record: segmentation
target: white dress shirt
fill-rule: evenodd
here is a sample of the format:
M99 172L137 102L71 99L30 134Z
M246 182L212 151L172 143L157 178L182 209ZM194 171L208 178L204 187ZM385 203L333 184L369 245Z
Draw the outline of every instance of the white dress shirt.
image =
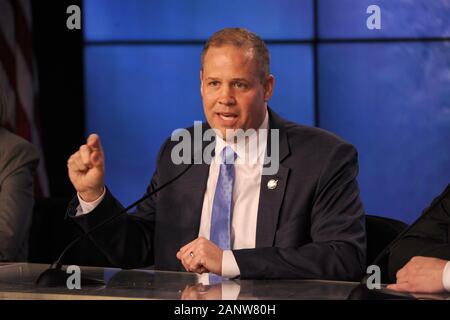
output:
M266 129L250 136L246 144L229 144L217 135L216 141L215 152L216 157L212 161L210 167L206 190L203 203L199 235L209 239L213 201L219 173L220 169L220 155L224 147L228 145L234 150L237 155L235 162L235 178L233 190L232 205L231 234L231 249L238 249L255 248L257 217L262 170L267 141L268 114L267 112L265 118L259 129ZM225 250L223 254L222 267L222 276L228 278L238 277L241 274L233 254L231 250ZM258 146L257 150L250 150L249 146ZM257 152L256 157L252 157L253 151Z
M255 248L256 235L257 217L261 179L264 157L267 143L268 113L266 112L265 118L259 129L246 140L246 144L229 144L217 135L216 141L215 152L216 157L213 158L209 169L206 191L204 196L199 233L198 235L208 239L210 238L210 231L211 219L214 196L220 168L220 155L223 148L228 145L234 150L237 155L235 163L235 177L232 200L231 239L231 248L236 249ZM233 278L240 275L240 271L233 254L231 250L224 250L222 262L222 276L226 278ZM105 195L105 189L102 196L98 199L90 203L83 201L78 194L80 204L77 209L77 216L91 212L103 199ZM256 151L249 147L257 146Z

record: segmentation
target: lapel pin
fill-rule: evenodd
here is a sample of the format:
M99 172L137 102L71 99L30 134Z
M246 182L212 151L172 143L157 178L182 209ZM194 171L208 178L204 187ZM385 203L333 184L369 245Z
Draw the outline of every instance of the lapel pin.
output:
M278 183L278 180L272 179L270 179L267 184L268 189L272 190L276 188Z

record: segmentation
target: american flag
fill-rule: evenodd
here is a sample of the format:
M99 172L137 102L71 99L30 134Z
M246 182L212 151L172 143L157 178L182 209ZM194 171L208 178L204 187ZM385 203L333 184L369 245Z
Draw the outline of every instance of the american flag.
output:
M6 126L12 131L26 139L32 143L38 148L41 158L37 173L36 190L36 194L40 196L49 196L48 182L45 165L37 119L36 98L38 93L36 71L33 54L32 45L32 13L30 0L0 0L0 90L4 90L4 94L6 98Z

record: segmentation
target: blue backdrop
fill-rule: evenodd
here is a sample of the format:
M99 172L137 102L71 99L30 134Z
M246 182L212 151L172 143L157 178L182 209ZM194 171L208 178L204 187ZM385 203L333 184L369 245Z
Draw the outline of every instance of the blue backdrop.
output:
M270 104L279 114L302 124L319 126L336 133L357 147L360 159L359 181L363 200L367 213L388 216L411 222L450 181L450 0L318 0L316 6L312 0L238 0L226 1L204 0L131 0L85 0L83 6L84 20L87 133L97 132L101 135L107 158L107 182L112 191L126 205L142 194L153 173L157 153L162 142L175 129L192 125L194 120L204 120L199 89L200 54L203 42L214 32L224 27L235 26L246 27L262 36L269 45L272 61L272 71L276 79L275 92ZM367 7L373 3L381 7L381 30L370 30L366 27Z

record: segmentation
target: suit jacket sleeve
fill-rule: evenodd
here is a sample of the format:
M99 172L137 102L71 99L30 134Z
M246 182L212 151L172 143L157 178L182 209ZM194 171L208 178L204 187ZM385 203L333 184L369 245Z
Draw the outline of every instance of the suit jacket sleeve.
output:
M243 279L266 278L305 278L349 280L359 279L364 271L366 243L363 206L359 198L359 190L356 180L358 170L356 150L349 144L339 144L334 149L325 164L318 182L311 212L311 243L298 247L271 247L237 250L233 251Z
M127 214L123 214L104 226L98 229L90 235L90 239L109 261L113 265L124 269L131 268L137 268L147 266L154 264L154 249L155 213L158 194L156 194L146 200L137 207L136 213ZM66 216L71 218L81 227L84 232L87 232L106 220L122 211L124 208L121 204L112 194L107 187L105 197L101 203L90 213L79 216L75 216L77 207L79 203L75 196L69 205ZM146 191L147 194L156 189L159 185L159 177L157 168ZM167 141L161 148L158 157L158 163L167 143Z
M392 281L396 279L396 272L400 269L414 256L424 256L433 257L450 260L450 184L441 195L434 199L430 206L423 211L421 220L414 226L395 244L391 250L389 258L389 274Z
M34 174L39 161L38 153L32 145L24 141L17 143L7 154L2 154L0 169L0 260L7 261L16 260L18 253L27 237L31 223L34 200L33 195L33 184Z

